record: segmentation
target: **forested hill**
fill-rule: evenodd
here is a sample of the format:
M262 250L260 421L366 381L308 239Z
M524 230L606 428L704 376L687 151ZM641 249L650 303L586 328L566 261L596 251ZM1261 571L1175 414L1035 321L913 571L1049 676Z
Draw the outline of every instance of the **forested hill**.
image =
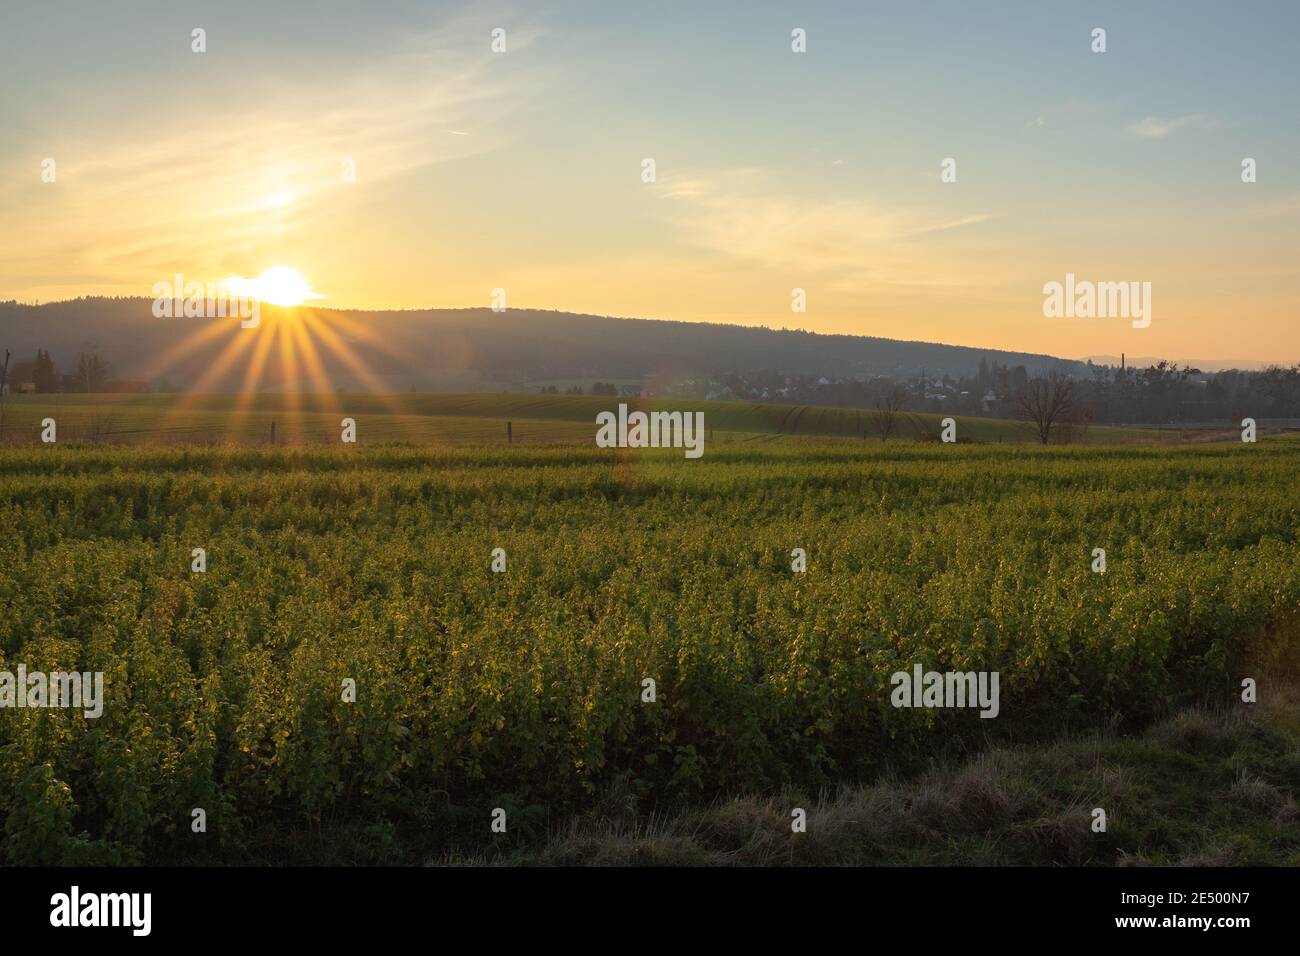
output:
M831 335L743 326L610 317L531 309L451 309L371 311L298 308L294 311L309 331L321 324L332 332L313 336L325 371L342 388L365 384L343 380L356 371L343 353L348 352L379 381L394 389L492 388L564 378L644 381L770 369L787 374L836 377L907 376L923 371L957 376L974 372L982 359L1008 366L1024 365L1031 374L1056 367L1081 368L1079 363L1046 356L863 336ZM211 368L216 355L238 336L256 336L273 330L282 311L265 305L260 329L240 329L233 319L157 319L147 298L84 298L40 305L0 303L0 347L12 350L15 361L33 359L37 349L47 350L61 369L71 368L81 352L98 352L117 378L155 381L164 376L179 388L191 384ZM239 388L254 348L247 348L205 387L213 390ZM214 321L230 325L206 347L187 352L179 346ZM275 362L269 362L266 374L274 386ZM330 348L334 337L346 348Z

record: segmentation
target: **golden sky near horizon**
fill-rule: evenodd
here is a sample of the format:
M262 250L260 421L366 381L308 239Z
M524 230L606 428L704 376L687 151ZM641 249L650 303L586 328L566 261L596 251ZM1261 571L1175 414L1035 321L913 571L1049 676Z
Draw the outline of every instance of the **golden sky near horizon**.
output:
M740 29L721 11L634 14L565 3L548 10L466 7L439 18L401 3L364 21L341 13L316 25L268 16L251 31L246 15L159 13L145 30L125 31L92 4L51 16L17 11L0 41L1 107L16 120L0 138L0 297L44 301L90 294L148 296L155 282L254 277L277 265L301 272L328 307L401 308L487 306L499 287L512 307L811 329L1082 357L1103 354L1299 362L1300 198L1292 93L1297 67L1274 35L1296 21L1283 5L1247 24L1228 19L1216 32L1171 29L1155 16L1110 7L1108 52L1089 50L1089 21L1031 11L1002 33L953 4L943 27L898 10L883 27L846 5L804 16L761 8ZM1152 283L1151 326L1138 330L1124 318L1045 318L1043 286L1070 273L1085 281ZM791 18L807 22L808 52L791 51ZM885 33L893 45L862 55L862 37ZM191 52L195 19L206 22L206 53ZM1258 182L1241 182L1242 158L1257 159ZM491 29L506 28L506 52L491 51ZM792 289L806 290L807 312L791 312ZM956 183L940 180L945 157L956 159ZM644 159L655 159L655 182L643 182Z

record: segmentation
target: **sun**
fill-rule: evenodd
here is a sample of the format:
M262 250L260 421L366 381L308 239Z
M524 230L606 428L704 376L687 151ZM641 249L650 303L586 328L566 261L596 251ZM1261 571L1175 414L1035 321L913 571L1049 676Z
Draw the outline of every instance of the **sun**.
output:
M255 278L230 277L226 281L227 289L235 294L278 306L297 306L310 299L324 298L313 290L305 277L295 269L277 265L265 271Z

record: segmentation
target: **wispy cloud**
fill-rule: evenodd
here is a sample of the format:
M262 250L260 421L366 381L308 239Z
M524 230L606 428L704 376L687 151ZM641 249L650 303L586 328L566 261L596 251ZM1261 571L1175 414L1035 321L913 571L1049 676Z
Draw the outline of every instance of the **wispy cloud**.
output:
M927 284L935 286L974 282L989 278L988 271L956 278L951 262L926 247L927 235L978 225L994 217L986 212L953 217L951 211L937 212L876 202L863 198L829 198L800 196L778 190L761 170L744 169L665 182L666 216L677 226L685 242L727 257L802 276L815 276L846 290Z
M503 120L526 103L538 77L522 66L507 74L445 29L410 36L355 72L329 77L292 75L277 79L273 102L231 92L214 108L169 116L166 136L151 135L125 122L110 139L68 139L48 147L58 162L58 182L43 185L29 169L28 185L0 190L0 215L10 226L0 238L0 257L25 288L52 293L69 278L69 263L77 263L77 284L120 287L124 292L146 291L156 279L182 268L200 282L260 266L267 245L304 231L339 204L354 202L371 186L437 163L488 153L509 144L511 133ZM517 29L511 36L512 51L526 50L536 34ZM355 183L343 180L345 161L355 169Z
M1214 118L1209 114L1197 113L1174 117L1148 117L1130 124L1126 129L1130 134L1143 139L1162 139L1177 131L1185 129L1209 129L1214 127Z
M912 235L919 235L927 233L951 230L988 221L996 217L990 214L980 213L965 216L950 220L921 225L913 231Z

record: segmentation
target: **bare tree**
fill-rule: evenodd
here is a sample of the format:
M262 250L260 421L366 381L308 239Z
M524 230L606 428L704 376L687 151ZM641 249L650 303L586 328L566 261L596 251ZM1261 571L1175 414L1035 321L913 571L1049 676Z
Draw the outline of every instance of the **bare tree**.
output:
M884 389L876 401L877 414L874 420L876 431L880 436L882 443L887 441L896 428L898 416L907 392L904 387L896 383L891 382Z
M1074 381L1060 370L1054 370L1046 378L1038 377L1030 380L1017 392L1017 406L1035 426L1041 444L1048 445L1053 426L1068 417L1075 410Z
M76 377L78 385L81 391L92 393L101 391L107 378L108 372L108 366L96 352L87 353L79 353Z

